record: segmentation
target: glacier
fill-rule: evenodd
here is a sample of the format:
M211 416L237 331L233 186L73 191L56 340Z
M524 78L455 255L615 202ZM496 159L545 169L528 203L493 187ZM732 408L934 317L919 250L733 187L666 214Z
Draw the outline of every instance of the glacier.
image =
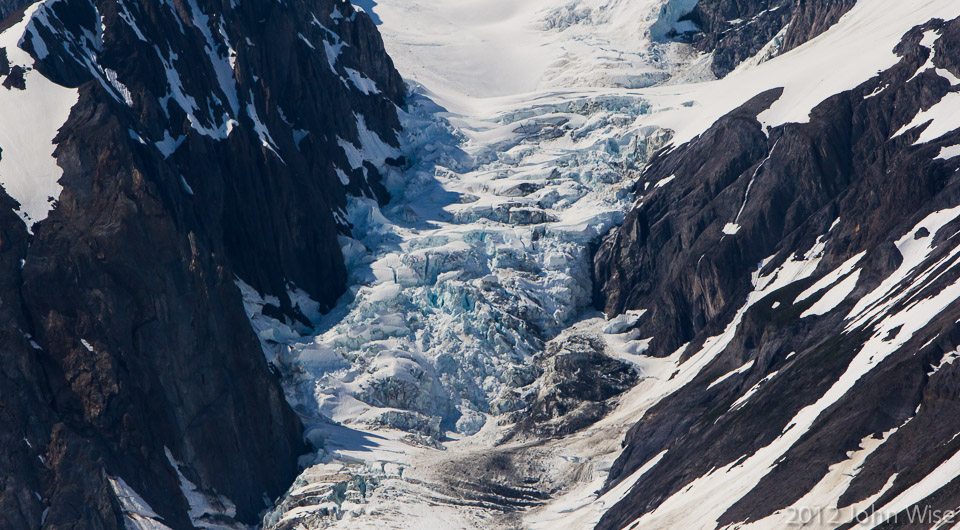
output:
M643 310L609 320L592 308L591 246L650 191L674 185L673 176L631 191L650 157L664 146L677 146L697 136L723 115L769 88L784 87L783 95L759 118L766 127L805 121L812 107L831 95L852 88L897 60L891 50L906 30L933 17L960 17L960 6L943 0L912 4L890 0L858 3L835 27L788 54L773 58L769 47L721 81L711 78L705 56L662 36L691 4L674 0L608 1L465 2L383 0L372 7L388 48L409 85L408 106L401 111L403 167L386 166L377 137L350 151L351 164L370 162L383 172L392 201L383 207L366 198L353 198L342 218L352 226L352 236L339 238L349 271L349 291L327 315L292 283L289 296L311 323L279 321L264 311L272 302L238 280L252 324L317 452L301 458L305 471L264 520L264 528L514 528L591 528L664 453L657 455L619 485L598 496L627 428L660 400L691 381L730 343L745 311L769 293L813 275L829 233L767 275L754 274L754 290L726 328L693 353L682 347L665 359L644 356L649 339L631 331ZM534 450L520 442L502 443L510 413L524 410L542 387L536 354L577 337L598 341L608 355L630 363L641 376L639 383L620 398L616 410L586 430L568 438L544 441ZM746 463L703 478L640 523L652 528L696 527L694 519L720 512L736 499L718 491L752 486L805 429L797 428ZM521 514L506 510L494 500L465 500L447 485L449 474L496 449L500 453L516 450L554 492L551 499L517 496ZM823 292L811 315L831 310L851 293L859 272L853 259L797 300ZM870 439L848 461L837 465L811 495L829 495L831 485L885 440ZM826 402L796 418L801 427L813 421ZM772 373L744 394L732 407L744 405ZM723 229L724 237L736 237L740 228L735 219ZM711 386L752 367L752 361L714 381ZM868 366L851 366L848 384ZM775 518L757 523L761 527L783 523ZM704 507L703 513L688 511L692 502ZM873 313L857 312L856 320L873 318Z
M472 438L491 440L500 428L495 416L526 407L522 394L533 392L538 374L531 358L552 338L591 311L590 244L617 223L635 198L628 190L646 158L670 139L665 131L635 123L648 107L641 99L599 96L508 110L471 123L440 111L431 99L416 91L403 119L403 152L409 167L386 174L393 201L382 209L371 199L353 198L345 217L353 227L353 238L341 237L352 286L336 309L323 317L300 302L301 311L313 317L316 332L263 315L264 300L252 289L241 284L246 306L269 359L280 371L289 400L307 424L307 438L322 449L309 462L323 469L342 464L351 476L366 475L364 489L373 490L371 483L398 472L417 453L438 451L444 446L479 443ZM351 502L340 498L331 520L349 515ZM273 520L319 514L320 510L289 512Z

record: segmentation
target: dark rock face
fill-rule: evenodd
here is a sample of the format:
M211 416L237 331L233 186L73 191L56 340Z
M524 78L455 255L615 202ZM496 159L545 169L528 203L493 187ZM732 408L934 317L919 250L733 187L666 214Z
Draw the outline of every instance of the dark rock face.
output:
M720 259L727 259L737 266L714 266L699 259L702 254L722 252L715 245L726 220L717 210L737 212L746 184L734 186L738 179L750 180L751 171L765 156L769 142L754 117L779 96L778 90L757 97L721 120L695 142L679 148L687 155L658 156L652 162L643 180L655 182L653 176L696 174L697 178L673 183L672 189L658 188L644 200L643 206L628 213L621 228L606 237L595 258L596 296L600 309L611 315L635 308L650 308L644 319L660 332L648 353L665 356L687 341L723 310L726 303L747 280L739 267L751 266L770 253L758 247L745 257L736 246L741 239L730 239ZM699 266L677 267L676 262L681 255L684 263L699 262ZM774 244L781 233L771 235L768 244ZM711 278L709 286L703 284L702 277ZM710 225L713 237L704 237ZM765 204L760 199L752 204Z
M21 8L30 3L29 0L4 0L0 2L0 20L4 19Z
M516 424L503 441L526 437L537 439L564 436L586 428L605 416L610 410L610 400L632 387L637 381L637 374L629 364L606 355L601 339L586 336L574 335L565 340L548 344L547 350L538 355L537 365L540 376L537 381L538 390L523 410L514 413L510 419Z
M623 480L660 453L667 452L600 521L598 529L622 529L711 471L747 459L791 429L790 419L825 396L855 360L877 355L877 364L820 413L763 478L718 517L717 526L762 519L797 502L866 438L887 439L866 461L838 501L841 508L876 495L895 472L898 478L864 512L879 509L956 453L958 365L942 362L956 354L960 305L950 301L914 330L915 316L894 327L897 315L907 315L916 303L944 292L960 278L951 258L960 243L952 236L960 226L955 219L939 229L914 228L930 214L960 205L959 158L939 157L942 148L960 143L960 131L914 145L928 124L905 129L915 116L957 90L933 69L920 70L933 52L920 44L924 31L939 33L933 65L957 76L960 21L933 21L908 33L896 50L902 61L857 88L829 98L813 110L808 124L783 124L764 133L754 117L779 97L779 90L764 93L723 118L695 140L659 154L642 177L637 190L675 174L671 185L651 190L620 227L605 238L595 257L598 303L610 316L631 309L646 309L637 336L653 337L648 354L664 356L687 344L681 356L687 359L734 322L733 338L690 382L649 409L627 435L624 451L611 470L608 488ZM894 245L895 240L930 242L934 249L878 302L885 312L854 323L847 316L856 302L876 289L913 254ZM846 299L821 313L808 313L825 290L800 301L800 293L861 252L859 275ZM823 244L815 274L767 293L751 305L743 306L756 281L810 251L819 242ZM933 510L950 510L960 502L956 481L920 503ZM733 234L722 231L732 221L740 227ZM885 527L905 527L906 518Z
M403 86L369 18L341 2L196 2L189 0L160 3L47 0L31 14L33 23L20 45L36 59L33 69L56 83L77 89L79 99L55 140L62 190L50 215L28 229L14 211L21 206L0 192L0 361L0 477L0 528L123 528L125 519L145 516L176 530L206 523L258 523L261 512L294 480L297 456L306 452L299 422L270 371L244 311L237 279L279 299L280 311L290 318L303 318L287 294L294 285L328 308L344 290L345 271L336 236L350 230L343 213L348 193L386 200L379 172L396 142L396 104L403 102ZM36 89L2 53L3 91ZM123 499L131 490L148 504L152 514L135 516ZM24 15L20 12L2 26L7 29Z
M762 48L776 39L774 54L786 52L815 37L830 27L855 4L855 0L700 0L689 15L685 17L695 23L702 31L693 36L693 45L703 52L713 52L712 71L719 77L723 77L743 61L756 55Z

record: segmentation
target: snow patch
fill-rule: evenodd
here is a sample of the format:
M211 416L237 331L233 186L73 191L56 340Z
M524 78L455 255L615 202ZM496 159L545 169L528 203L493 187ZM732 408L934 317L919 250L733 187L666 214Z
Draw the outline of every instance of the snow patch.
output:
M850 273L853 269L863 258L866 252L861 252L846 261L834 270L824 276L810 287L797 296L793 303L797 304L807 299L813 295L833 285L841 278Z
M245 530L246 526L231 521L236 515L236 507L229 499L213 492L202 491L192 482L185 477L181 469L183 465L174 458L170 450L164 446L165 454L171 466L176 472L179 478L181 491L189 506L188 515L195 527L207 530Z
M125 530L172 530L164 524L162 519L142 497L121 478L108 476L108 481L118 501L124 520Z
M729 235L734 235L738 233L741 228L740 224L732 223L726 223L722 229L722 233Z
M657 182L654 187L656 188L660 188L668 184L673 181L676 177L676 175L671 175L669 176L664 178Z
M17 213L31 232L34 224L46 218L53 208L62 188L58 182L63 173L54 156L54 140L60 128L68 118L72 107L78 100L78 90L54 84L33 68L34 59L19 47L28 26L32 24L35 17L46 17L45 13L56 0L47 0L33 4L26 9L21 20L0 33L0 48L5 48L11 67L15 65L23 67L26 90L0 88L0 113L6 123L14 123L22 126L0 128L0 184L7 193L20 204ZM34 34L31 41L38 55L43 55L44 45L38 35Z
M834 309L850 295L856 286L861 271L858 269L845 278L826 293L815 303L808 309L801 314L801 318L812 316L816 316L825 314Z
M375 94L379 94L380 92L375 82L362 74L362 73L354 69L345 67L344 69L353 85L365 95Z
M708 390L735 375L739 374L744 373L750 369L754 364L755 360L750 360L742 366L731 371L713 381L707 388Z

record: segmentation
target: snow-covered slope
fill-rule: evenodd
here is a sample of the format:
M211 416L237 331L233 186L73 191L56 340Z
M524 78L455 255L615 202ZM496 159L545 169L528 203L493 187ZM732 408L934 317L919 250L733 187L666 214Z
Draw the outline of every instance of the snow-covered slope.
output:
M421 0L416 2L378 1L373 7L389 52L407 80L423 85L436 102L452 110L459 105L479 105L487 110L498 105L488 98L521 95L525 102L533 101L544 89L575 89L613 87L634 88L650 86L669 78L681 63L688 61L697 52L663 38L691 2L687 0L538 0L520 3L503 0L471 0L464 2Z
M0 158L0 183L5 191L21 205L18 213L29 227L46 217L61 189L57 181L63 175L53 155L55 137L59 129L66 121L70 110L78 98L77 90L61 86L51 81L32 68L33 58L18 47L27 32L35 32L33 17L42 18L48 8L42 4L34 4L27 9L22 20L0 34L0 48L4 49L9 70L17 67L22 72L24 85L30 84L31 91L6 89L0 92L0 112L9 123L23 123L26 127L8 127L0 130L0 148L6 154Z
M611 471L606 488L630 486L624 499L605 513L597 528L780 528L800 521L821 529L853 525L899 527L917 523L900 512L908 508L929 512L923 522L931 528L956 501L953 466L955 424L934 426L933 414L955 405L941 390L951 382L958 304L953 257L956 252L956 161L941 155L956 143L957 122L948 111L954 94L958 69L950 51L957 36L957 5L926 1L898 12L899 3L860 2L822 36L758 67L745 67L713 85L722 87L765 71L773 81L740 85L768 89L705 129L693 121L695 133L679 134L674 149L661 154L642 177L652 183L670 176L673 192L649 192L597 252L596 269L607 311L649 309L635 330L653 355L679 355L678 375L693 371L689 383L677 388L640 417ZM820 71L819 66L834 63L854 41L871 67ZM896 54L874 53L858 41L878 42Z
M938 452L936 471L907 479L853 480L896 435L907 400L892 399L886 420L828 432L839 441L812 446L809 438L871 371L927 333L956 302L953 286L938 290L954 255L941 242L953 232L953 194L927 188L948 189L949 170L926 151L951 159L954 144L942 139L918 155L910 145L938 139L913 127L935 120L925 131L950 132L956 61L929 55L946 28L933 24L923 39L906 36L916 25L960 16L960 5L950 0L862 0L810 41L780 55L777 37L723 79L712 80L711 59L676 38L696 29L681 18L695 3L673 0L509 3L384 0L364 6L379 24L388 50L414 91L402 117L405 167L386 176L394 200L382 208L367 199L352 200L347 212L354 238L341 238L353 286L330 315L313 314L316 331L285 325L264 314L265 299L246 288L247 308L268 357L283 375L285 389L319 451L303 461L310 466L266 520L266 527L418 528L707 528L751 522L772 529L805 507L836 509L826 527L840 526L877 500L885 513L921 500L954 478L952 460ZM908 167L924 167L926 195L868 228L869 207L842 204L890 204L898 186L877 175L909 175ZM631 390L583 370L563 371L563 358L612 359L604 375L634 371ZM824 347L800 340L834 334L839 342L866 334L853 350L820 362L822 373L804 369ZM812 459L818 467L772 487L787 455ZM611 391L572 405L562 384L581 379ZM626 217L624 228L607 238L594 264L591 247ZM776 339L770 323L790 322L791 341ZM878 148L903 165L873 166ZM591 309L594 294L613 318L607 321ZM899 129L910 137L886 145ZM854 309L843 303L853 297L864 301Z

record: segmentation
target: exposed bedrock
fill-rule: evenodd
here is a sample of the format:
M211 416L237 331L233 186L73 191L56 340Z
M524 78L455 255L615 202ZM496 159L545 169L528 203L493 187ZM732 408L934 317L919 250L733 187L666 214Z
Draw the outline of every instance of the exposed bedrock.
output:
M50 82L74 91L76 100L55 139L61 191L46 218L23 220L26 207L0 191L0 323L0 416L0 476L0 528L130 528L135 523L177 529L216 524L254 523L297 476L297 457L306 452L299 420L286 402L244 311L238 280L276 299L277 315L292 321L306 318L290 294L303 291L328 308L344 290L346 274L337 237L351 230L342 215L349 193L387 200L379 172L396 151L396 104L403 102L403 86L370 19L341 2L105 2L81 0L47 0L12 15L1 27L6 31L26 31L14 40L31 56L25 65L11 63L20 51L7 49L0 102L16 91L48 99ZM15 149L3 149L0 160L19 156Z
M596 301L609 316L636 309L647 309L635 325L637 337L652 337L647 354L707 360L696 378L652 407L630 431L608 481L609 489L661 454L620 503L606 513L597 528L616 529L630 526L668 501L710 492L710 470L730 500L715 516L721 525L762 519L792 506L856 451L879 444L837 499L845 517L877 510L957 452L956 393L950 391L958 373L954 363L960 307L952 293L959 274L954 265L960 184L955 176L960 161L941 150L960 142L960 133L941 131L917 114L956 95L949 79L960 73L955 51L960 22L932 21L908 33L896 50L901 61L858 87L829 98L814 109L807 124L790 123L765 130L757 117L779 97L778 89L762 94L723 118L690 143L660 152L645 172L637 188L674 176L669 185L650 189L620 227L606 236L595 257ZM952 485L924 501L934 509L951 509L960 499ZM746 476L752 465L773 471ZM899 477L884 489L893 474Z

